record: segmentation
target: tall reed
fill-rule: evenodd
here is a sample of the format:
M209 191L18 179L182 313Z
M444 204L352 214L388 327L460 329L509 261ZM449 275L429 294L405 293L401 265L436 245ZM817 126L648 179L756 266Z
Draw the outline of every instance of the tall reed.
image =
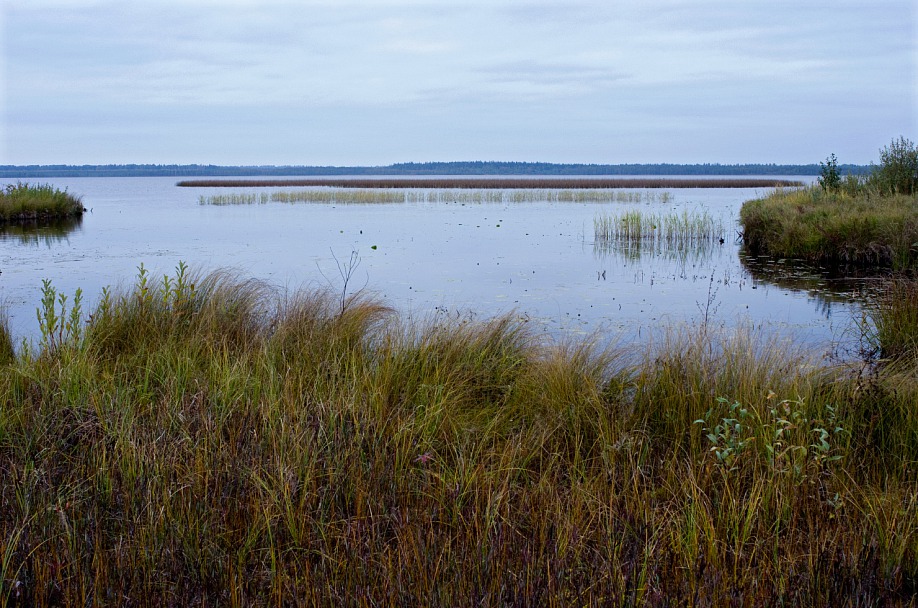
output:
M266 193L241 193L219 194L198 197L201 205L229 205L264 204L268 202L338 204L453 203L519 203L540 202L579 203L602 202L628 202L667 203L672 200L671 192L631 191L604 189L584 189L580 190L562 189L360 189L323 188L315 189Z
M681 214L673 213L668 214L653 212L649 213L637 210L607 213L594 218L594 232L596 240L600 242L613 242L638 244L644 242L663 243L671 247L679 247L692 246L703 243L709 244L723 241L725 230L723 222L704 211L698 212L685 210Z

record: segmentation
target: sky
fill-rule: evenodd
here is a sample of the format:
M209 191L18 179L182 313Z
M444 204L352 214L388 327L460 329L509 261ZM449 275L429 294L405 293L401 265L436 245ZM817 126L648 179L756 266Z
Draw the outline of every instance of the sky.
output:
M488 160L581 163L817 163L833 152L841 163L866 164L879 159L878 150L900 136L918 141L918 3L913 0L793 0L602 0L553 2L521 0L299 0L0 0L0 164L78 164L383 165L399 162Z

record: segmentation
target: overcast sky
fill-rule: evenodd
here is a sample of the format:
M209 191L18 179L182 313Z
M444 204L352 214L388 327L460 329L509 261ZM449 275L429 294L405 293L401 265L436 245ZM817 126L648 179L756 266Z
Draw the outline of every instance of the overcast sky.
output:
M375 1L173 0L2 0L0 164L159 163L373 165L407 161L492 160L604 163L818 162L834 151L841 163L877 161L878 149L900 135L918 140L918 4L915 0L797 1L756 0L646 1L409 0Z

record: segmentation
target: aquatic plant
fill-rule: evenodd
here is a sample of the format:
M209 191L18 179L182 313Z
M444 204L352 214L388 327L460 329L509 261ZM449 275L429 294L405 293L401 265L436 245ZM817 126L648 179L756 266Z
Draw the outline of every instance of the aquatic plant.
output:
M243 193L218 194L198 197L201 205L228 205L263 204L269 201L286 203L351 204L447 203L497 203L564 202L579 203L602 202L627 202L668 203L673 199L670 192L637 191L606 189L397 189L349 189L337 188L316 188L291 191L287 190L261 194Z
M725 234L723 222L706 211L691 211L685 210L681 213L669 213L645 212L638 210L606 213L594 218L594 234L597 242L638 243L666 244L667 248L675 248L723 242Z

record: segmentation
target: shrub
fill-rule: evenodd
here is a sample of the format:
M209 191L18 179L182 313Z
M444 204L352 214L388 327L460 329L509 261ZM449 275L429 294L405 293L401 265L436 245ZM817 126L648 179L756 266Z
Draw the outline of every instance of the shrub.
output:
M883 194L913 194L918 192L918 150L913 142L900 135L898 140L894 139L890 144L880 150L880 165L875 168L870 180L872 184Z
M827 158L825 163L820 163L821 171L818 180L823 190L827 192L832 191L837 191L841 184L841 180L836 155L833 153Z

